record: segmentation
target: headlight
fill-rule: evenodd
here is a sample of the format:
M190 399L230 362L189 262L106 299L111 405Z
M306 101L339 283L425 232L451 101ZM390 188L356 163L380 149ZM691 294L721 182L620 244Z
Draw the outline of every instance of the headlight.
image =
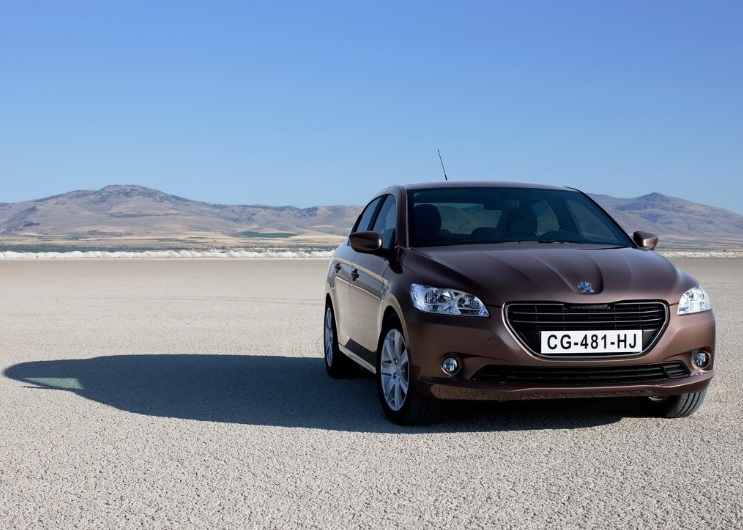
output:
M424 312L455 315L488 317L489 313L481 300L475 296L467 293L450 289L446 289L426 286L415 284L411 284L410 291L413 306L419 310Z
M710 310L711 306L708 294L704 288L699 286L690 289L681 296L678 307L678 314L680 315L697 313Z

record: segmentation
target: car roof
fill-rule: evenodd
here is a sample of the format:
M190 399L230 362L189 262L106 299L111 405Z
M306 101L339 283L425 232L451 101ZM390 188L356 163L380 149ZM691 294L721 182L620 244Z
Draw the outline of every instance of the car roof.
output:
M440 188L466 188L470 187L479 188L524 188L545 189L566 190L575 191L575 189L566 187L516 182L482 181L456 181L448 180L446 181L439 181L403 184L399 186L407 190Z
M531 183L515 182L487 181L434 181L415 183L400 184L392 185L378 192L374 197L378 197L382 195L396 192L406 194L411 191L420 190L443 189L480 188L492 188L490 189L504 188L546 190L558 190L582 193L576 188L561 186L544 185Z

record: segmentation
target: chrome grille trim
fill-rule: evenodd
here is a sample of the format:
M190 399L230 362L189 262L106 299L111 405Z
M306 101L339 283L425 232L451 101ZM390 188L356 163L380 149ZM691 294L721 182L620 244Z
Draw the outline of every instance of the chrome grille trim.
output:
M668 307L663 301L621 301L608 304L568 304L556 302L515 302L506 304L503 310L505 323L520 343L532 353L538 356L553 358L593 358L624 357L641 355L650 350L662 334L668 323ZM607 353L573 356L541 354L540 331L576 331L639 330L643 333L643 352L629 354Z

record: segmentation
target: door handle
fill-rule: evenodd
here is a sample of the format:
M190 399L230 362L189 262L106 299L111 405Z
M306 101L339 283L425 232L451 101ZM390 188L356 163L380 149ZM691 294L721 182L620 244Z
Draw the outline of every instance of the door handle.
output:
M357 269L354 269L351 273L351 277L354 281L355 280L359 278L359 274Z
M334 269L336 273L340 272L341 268L342 268L340 263L336 263L334 266Z

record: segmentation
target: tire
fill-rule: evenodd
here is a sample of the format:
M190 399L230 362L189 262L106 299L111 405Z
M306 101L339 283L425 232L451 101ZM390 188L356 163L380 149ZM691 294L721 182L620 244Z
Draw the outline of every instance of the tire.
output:
M689 393L664 397L639 397L638 400L647 413L652 416L667 418L680 418L689 416L697 410L702 404L706 395L706 389L700 392Z
M440 403L435 399L421 396L411 383L410 370L410 353L407 347L407 342L397 319L393 318L386 323L381 339L377 358L376 383L381 406L387 418L398 425L427 425L434 421L438 413Z
M359 370L359 366L340 351L338 344L334 312L330 303L328 303L325 310L324 327L324 354L326 371L330 377L339 379L352 377L358 374Z

